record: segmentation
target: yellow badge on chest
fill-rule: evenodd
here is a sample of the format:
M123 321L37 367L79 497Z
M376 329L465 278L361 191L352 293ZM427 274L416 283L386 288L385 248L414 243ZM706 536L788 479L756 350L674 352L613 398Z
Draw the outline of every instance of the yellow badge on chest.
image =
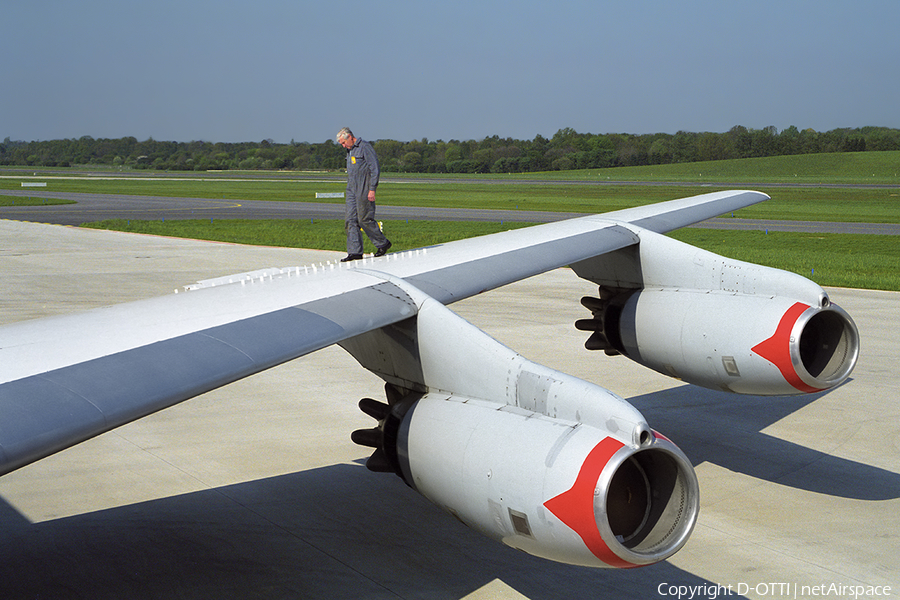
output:
M351 160L352 164L356 164L356 157L351 157Z

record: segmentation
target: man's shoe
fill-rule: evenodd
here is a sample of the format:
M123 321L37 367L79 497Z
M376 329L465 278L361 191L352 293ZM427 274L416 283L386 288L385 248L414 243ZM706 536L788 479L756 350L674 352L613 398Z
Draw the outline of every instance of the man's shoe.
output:
M377 249L377 250L374 255L376 257L384 256L388 251L392 245L392 244L389 240L387 244L387 245L381 248Z
M360 254L348 254L348 256L340 260L340 262L349 262L362 259L362 255Z

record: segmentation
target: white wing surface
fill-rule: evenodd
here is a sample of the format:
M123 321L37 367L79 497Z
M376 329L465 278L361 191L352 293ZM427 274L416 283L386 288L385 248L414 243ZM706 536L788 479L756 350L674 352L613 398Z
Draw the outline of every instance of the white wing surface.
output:
M223 385L332 344L412 317L419 306L405 290L408 284L445 304L565 265L576 263L639 243L628 223L661 233L768 199L755 191L717 193L516 230L343 265L274 269L202 283L187 292L87 312L13 324L0 328L0 475L108 430Z

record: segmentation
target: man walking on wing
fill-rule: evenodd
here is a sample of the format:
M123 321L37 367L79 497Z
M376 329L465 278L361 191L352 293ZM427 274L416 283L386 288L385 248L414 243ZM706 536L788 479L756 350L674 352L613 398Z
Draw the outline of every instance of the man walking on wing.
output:
M376 248L375 257L385 255L392 244L383 234L375 219L375 191L379 182L380 171L377 156L371 144L354 136L350 129L345 127L337 133L337 142L347 150L347 178L345 227L347 234L347 246L348 256L340 261L345 262L362 259L363 243L360 227L363 229Z

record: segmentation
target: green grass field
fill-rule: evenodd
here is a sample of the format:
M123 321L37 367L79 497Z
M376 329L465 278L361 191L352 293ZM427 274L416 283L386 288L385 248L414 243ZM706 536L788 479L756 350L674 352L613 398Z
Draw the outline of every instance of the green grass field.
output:
M689 228L671 232L672 237L719 254L746 261L782 269L800 274L824 286L900 291L900 238L896 236L849 234L832 234L741 231L728 231Z
M58 199L52 199L36 197L0 196L0 206L26 206L49 205L54 205L75 204L74 201Z
M892 290L900 290L900 240L896 236L794 233L682 229L672 233L675 238L722 255L796 272L826 286ZM163 221L136 221L116 220L90 224L91 227L141 233L259 245L297 247L342 251L345 247L343 222L334 220L304 221L264 220L169 220ZM523 223L510 223L403 221L383 221L384 230L394 244L392 251L400 251L527 226ZM375 251L366 239L367 252Z
M766 184L770 183L788 183L872 184L900 186L900 151L870 152L813 154L672 164L664 165L600 169L572 172L575 180L650 181L685 182L695 183L710 182ZM544 175L554 177L554 173Z
M398 183L386 182L379 187L378 201L380 205L552 211L580 213L599 213L729 188L724 186L683 186L591 185L468 183ZM771 188L762 185L753 187L768 194L773 200L739 211L737 217L795 220L900 223L900 189ZM342 182L273 181L257 180L227 182L223 181L172 180L152 181L137 180L103 181L84 179L51 181L52 191L70 192L123 194L239 200L297 201L342 203L342 200L316 199L316 192L340 192L345 188Z
M386 174L378 195L380 205L540 210L581 213L598 213L735 187L747 187L768 193L773 200L736 212L738 217L792 220L900 223L900 152L859 153L810 155L644 167L503 176L401 176ZM900 290L900 238L892 236L724 231L685 229L673 233L673 237L723 255L794 271L823 285ZM51 173L38 174L49 183L46 190L242 200L323 201L315 199L316 192L343 192L344 184L341 174L265 173L166 174L143 172L127 179L109 175L60 177ZM90 226L147 233L254 244L343 250L345 244L341 221L184 221L146 222L117 220ZM397 251L518 227L524 224L421 222L387 221L384 226ZM21 183L4 168L0 189L20 188ZM681 185L606 184L626 181L671 182ZM784 182L826 187L776 187ZM855 189L839 187L845 184L886 186Z
M340 220L178 220L154 221L117 219L84 225L87 227L148 234L211 240L254 245L304 248L341 251L345 249L344 223ZM533 225L528 223L455 222L421 221L389 221L382 221L384 230L393 243L391 251L396 252L429 246L454 240L478 236ZM374 252L374 248L364 235L366 252Z
M457 177L385 174L386 181L378 188L380 205L536 210L583 213L597 213L724 189L748 187L770 194L772 201L739 211L738 217L770 219L900 223L900 151L809 155L579 171ZM128 179L102 171L91 177L66 178L36 171L51 191L126 194L242 200L342 202L338 200L316 199L316 192L343 192L344 182L340 174L309 174L289 172L168 173L133 171ZM889 187L854 189L835 187L773 187L782 183L846 185L876 184ZM0 189L20 188L20 180L10 176L16 171L4 169ZM680 185L616 185L607 182L672 182ZM33 169L26 173L33 178Z

